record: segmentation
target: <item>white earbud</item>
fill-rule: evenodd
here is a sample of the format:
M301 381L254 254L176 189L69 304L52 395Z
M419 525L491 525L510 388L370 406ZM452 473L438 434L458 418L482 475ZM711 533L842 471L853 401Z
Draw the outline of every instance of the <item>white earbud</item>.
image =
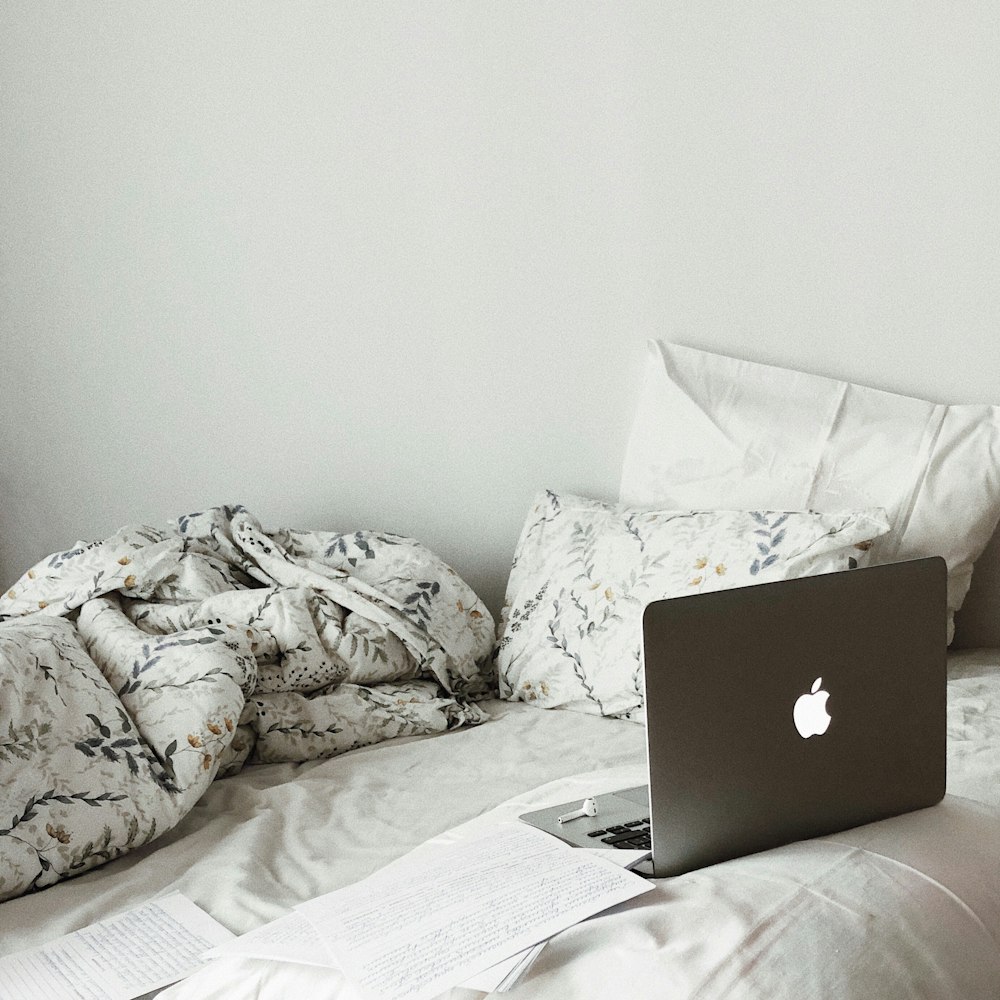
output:
M558 817L557 822L561 824L576 819L586 816L591 818L597 814L597 805L594 797L589 797L583 800L580 808L571 812Z

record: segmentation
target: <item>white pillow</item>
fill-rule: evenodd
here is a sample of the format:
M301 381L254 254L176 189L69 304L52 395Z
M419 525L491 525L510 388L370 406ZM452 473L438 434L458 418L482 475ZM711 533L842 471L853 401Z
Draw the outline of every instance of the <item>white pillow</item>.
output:
M642 609L651 600L852 568L866 561L871 540L888 530L884 512L878 509L847 513L646 510L546 492L537 496L524 526L515 553L501 619L497 658L501 697L549 708L564 707L594 714L640 719L643 700L640 660Z
M953 617L968 591L974 562L992 536L1000 516L1000 407L987 405L941 405L837 380L735 359L694 349L649 341L650 355L623 468L620 497L624 503L685 507L841 510L876 506L886 508L892 530L876 542L871 555L872 565L931 555L942 555L948 564L948 641L953 637Z

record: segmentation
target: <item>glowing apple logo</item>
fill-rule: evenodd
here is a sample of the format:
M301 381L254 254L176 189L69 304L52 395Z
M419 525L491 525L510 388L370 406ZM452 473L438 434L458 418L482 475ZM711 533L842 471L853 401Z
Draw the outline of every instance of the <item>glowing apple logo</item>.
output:
M793 710L793 721L800 735L804 738L825 734L832 718L826 710L826 703L829 696L828 692L821 689L822 678L818 677L813 684L810 693L801 695L796 701Z

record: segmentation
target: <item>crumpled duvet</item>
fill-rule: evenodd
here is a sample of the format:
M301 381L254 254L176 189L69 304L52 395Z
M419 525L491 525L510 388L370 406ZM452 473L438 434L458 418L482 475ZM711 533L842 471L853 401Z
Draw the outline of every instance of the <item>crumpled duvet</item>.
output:
M494 636L494 621L473 590L448 566L416 540L378 532L329 533L283 530L266 532L247 510L235 505L187 515L165 529L127 527L108 539L55 554L29 570L0 601L0 900L90 869L166 832L188 812L216 776L235 773L248 761L301 761L330 756L396 736L438 732L488 718L474 702L496 687L489 662Z

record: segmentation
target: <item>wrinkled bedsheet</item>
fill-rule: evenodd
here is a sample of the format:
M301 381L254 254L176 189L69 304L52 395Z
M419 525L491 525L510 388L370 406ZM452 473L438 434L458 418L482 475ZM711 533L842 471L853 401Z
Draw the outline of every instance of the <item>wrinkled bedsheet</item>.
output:
M488 718L475 703L494 687L489 661L494 621L470 588L449 567L415 540L383 533L265 532L251 514L237 505L184 516L167 528L130 527L99 543L79 544L32 567L0 601L0 854L0 900L100 865L165 833L190 811L216 777L237 773L246 762L303 761L324 758L399 736L433 733Z
M833 836L807 841L658 882L654 891L554 937L512 997L583 1000L621 996L652 998L791 998L996 1000L1000 962L1000 651L952 653L949 663L949 792L942 805ZM430 838L455 838L531 809L643 780L644 734L634 723L488 700L489 724L428 737L407 737L360 749L330 760L256 767L212 785L188 815L164 837L86 875L0 906L0 953L32 946L168 891L180 890L238 934L287 913L294 904L363 878ZM245 1000L301 996L353 1000L355 992L334 973L296 965L221 958L163 995L171 1000ZM478 995L454 990L450 1000Z

